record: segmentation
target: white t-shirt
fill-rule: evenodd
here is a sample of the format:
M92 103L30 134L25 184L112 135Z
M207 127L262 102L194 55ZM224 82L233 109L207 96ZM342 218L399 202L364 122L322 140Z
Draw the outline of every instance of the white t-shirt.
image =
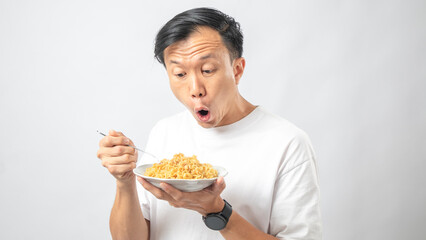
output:
M257 107L254 111L239 121L229 125L208 129L200 127L188 110L160 121L155 125L150 134L146 150L160 158L171 159L175 153L182 153L186 156L196 155L200 162L224 167L229 172L225 179L226 187L221 196L231 204L234 210L261 231L285 240L300 239L306 240L313 239L321 239L322 229L319 202L320 197L314 153L307 135L301 130L286 120L267 112L261 107ZM151 240L189 239L204 240L224 239L219 232L208 229L203 222L200 214L194 211L170 206L166 201L159 200L137 183L143 216L151 222ZM148 155L141 157L141 164L152 162Z

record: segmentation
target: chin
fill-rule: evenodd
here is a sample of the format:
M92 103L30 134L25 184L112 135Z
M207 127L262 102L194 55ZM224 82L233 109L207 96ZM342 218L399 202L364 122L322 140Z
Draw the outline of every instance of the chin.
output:
M213 128L217 125L216 124L212 123L209 123L197 121L200 126L204 128Z

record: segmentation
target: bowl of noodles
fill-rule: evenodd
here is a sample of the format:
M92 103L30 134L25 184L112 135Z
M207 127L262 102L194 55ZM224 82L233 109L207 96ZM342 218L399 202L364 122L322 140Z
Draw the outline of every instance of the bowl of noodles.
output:
M186 157L180 153L174 155L171 160L163 159L159 163L149 164L144 164L139 166L133 170L135 174L143 178L155 186L161 188L159 183L167 183L180 190L186 192L192 192L199 191L209 186L215 182L217 178L221 176L224 177L227 175L227 171L223 167L217 166L213 166L207 163L200 163L195 155L191 157Z

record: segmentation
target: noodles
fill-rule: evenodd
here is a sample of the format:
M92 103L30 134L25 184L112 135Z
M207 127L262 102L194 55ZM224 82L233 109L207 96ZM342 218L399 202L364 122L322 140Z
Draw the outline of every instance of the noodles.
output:
M211 165L206 163L202 164L198 161L195 155L191 157L186 157L181 153L175 154L171 160L164 159L159 162L161 163L156 163L151 167L146 169L145 176L152 177L168 179L201 179L214 178L218 176L218 172Z

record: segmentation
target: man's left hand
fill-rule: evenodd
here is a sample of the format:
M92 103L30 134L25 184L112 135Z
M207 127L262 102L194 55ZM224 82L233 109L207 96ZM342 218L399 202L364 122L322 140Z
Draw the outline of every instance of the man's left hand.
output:
M224 202L220 195L226 187L223 177L219 177L212 185L202 190L195 192L183 192L166 183L161 183L161 189L154 186L144 179L138 176L138 180L144 188L150 192L158 199L164 200L168 202L171 206L179 208L184 208L196 211L205 216L210 213L220 212L224 206Z

